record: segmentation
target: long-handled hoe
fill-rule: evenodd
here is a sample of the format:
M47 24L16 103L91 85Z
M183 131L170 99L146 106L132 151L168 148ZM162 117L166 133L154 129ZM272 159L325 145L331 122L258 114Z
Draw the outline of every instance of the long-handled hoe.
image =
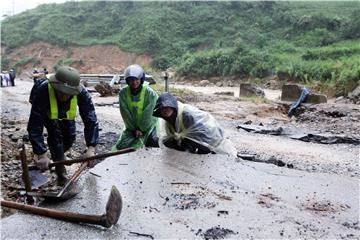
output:
M1 200L1 206L22 210L30 213L44 216L61 220L80 223L86 223L100 225L104 227L109 228L117 222L121 213L122 207L122 199L120 193L116 187L112 186L111 192L106 205L106 212L101 215L89 215L63 211L50 209L48 208L37 207L29 205L12 202L11 201Z

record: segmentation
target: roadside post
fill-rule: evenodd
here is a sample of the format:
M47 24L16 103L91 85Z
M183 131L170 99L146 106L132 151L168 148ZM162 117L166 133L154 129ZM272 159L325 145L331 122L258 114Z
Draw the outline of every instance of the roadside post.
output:
M165 71L163 73L162 71L162 76L165 82L165 92L169 92L169 78L168 73L169 72Z

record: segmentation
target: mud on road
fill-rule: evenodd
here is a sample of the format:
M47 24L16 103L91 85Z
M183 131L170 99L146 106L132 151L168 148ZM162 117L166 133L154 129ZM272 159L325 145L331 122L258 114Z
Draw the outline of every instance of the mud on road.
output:
M1 191L2 197L6 200L25 202L25 198L20 195L20 191L24 190L24 186L21 177L22 170L20 156L21 145L25 143L25 147L27 155L28 165L34 165L34 156L31 145L28 138L27 130L27 125L29 114L31 109L31 105L28 101L29 96L32 85L32 80L26 79L24 80L18 80L16 87L7 87L1 89ZM120 124L112 121L102 120L100 127L100 136L97 148L97 153L104 153L109 151L118 138ZM71 159L80 157L84 153L85 147L83 127L80 117L78 117L77 126L77 134L76 141L71 150L66 153L66 157ZM55 173L48 173L49 183L44 187L47 189L53 189L56 185L56 177ZM14 212L14 211L6 208L2 208L1 217L5 217ZM69 174L73 173L80 164L75 164L67 168ZM44 134L45 144L47 135L45 129ZM95 166L96 162L92 162L91 166Z
M231 140L240 153L254 155L261 160L258 164L275 163L281 163L285 174L288 165L297 170L315 173L326 173L346 179L358 178L360 154L359 145L353 144L323 144L298 141L287 137L252 133L237 128L238 124L250 123L254 125L289 128L314 133L342 135L359 138L360 130L360 105L348 104L331 104L305 105L299 108L291 120L287 116L288 104L270 101L256 103L231 96L224 96L199 92L193 97L185 96L182 100L210 113L216 117L224 128L227 138ZM1 144L2 148L1 159L2 178L1 182L2 198L21 202L16 189L21 188L20 173L20 162L17 156L18 145L24 140L28 151L29 161L32 162L31 147L26 140L26 125L31 105L27 102L30 90L32 86L32 80L19 80L15 88L1 88ZM99 97L98 93L92 93L100 125L100 142L96 152L102 153L110 150L120 134L123 125L119 111L116 96L104 98ZM201 197L205 189L197 189L192 193L173 193L165 204L177 209L193 209L199 207L214 208L212 200ZM307 210L319 213L333 211L349 211L346 205L337 205L331 202L312 202L309 197L309 201L304 203L302 207ZM206 239L214 236L233 237L236 233L235 229L229 229L224 226L215 226L207 229L194 229L194 233ZM77 141L68 157L77 157L84 151L83 126L79 117L77 124ZM266 208L270 207L280 199L265 193L258 198L258 203ZM312 228L299 223L300 231ZM359 228L359 224L351 222L349 227ZM238 159L239 163L247 160ZM221 216L227 213L219 212ZM352 193L359 196L358 192ZM224 187L228 187L224 181Z

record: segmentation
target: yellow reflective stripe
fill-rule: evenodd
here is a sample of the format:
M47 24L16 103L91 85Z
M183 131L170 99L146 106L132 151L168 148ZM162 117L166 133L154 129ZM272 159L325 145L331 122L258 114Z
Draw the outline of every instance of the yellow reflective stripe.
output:
M72 97L70 104L70 108L67 112L66 115L67 113L67 119L70 120L74 120L76 116L77 104L77 97L76 95Z
M70 108L66 113L67 117L62 119L59 119L58 114L58 108L57 101L54 90L50 83L48 83L48 88L50 104L50 114L49 118L52 120L74 120L76 116L77 104L77 96L73 96L70 103Z
M145 98L145 93L147 88L149 84L148 82L144 82L140 93L140 101L133 101L131 95L131 90L129 86L127 86L127 103L130 110L134 115L136 119L136 124L138 128L142 119L143 110Z
M50 104L50 119L58 119L58 111L57 102L54 89L52 87L50 83L48 83L48 88Z

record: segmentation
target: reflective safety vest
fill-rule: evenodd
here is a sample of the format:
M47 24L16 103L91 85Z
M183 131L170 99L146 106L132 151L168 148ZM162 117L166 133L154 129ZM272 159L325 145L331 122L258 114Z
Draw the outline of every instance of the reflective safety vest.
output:
M127 86L127 104L130 110L134 115L136 119L136 126L139 127L140 127L141 121L143 116L143 112L145 97L145 93L147 88L149 84L148 82L144 82L142 86L142 88L140 92L137 96L139 96L139 97L138 101L134 101L133 98L134 98L131 93L131 90L129 86Z
M73 96L70 103L70 108L66 113L66 118L59 119L58 112L58 106L56 97L55 92L53 88L49 82L48 84L48 88L50 104L50 109L49 118L52 120L74 120L76 116L77 104L77 96Z

